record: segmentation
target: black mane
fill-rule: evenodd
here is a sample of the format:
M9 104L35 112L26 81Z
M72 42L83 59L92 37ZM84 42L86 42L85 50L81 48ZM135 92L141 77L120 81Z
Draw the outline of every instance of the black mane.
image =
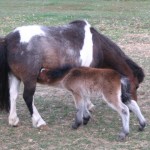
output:
M121 71L123 70L118 67L120 66L116 66L117 62L121 57L123 63L124 60L125 62L128 66L129 66L132 71L134 76L137 77L139 83L141 83L144 79L145 76L142 68L136 64L133 60L126 55L119 46L107 37L104 35L98 32L95 28L91 28L91 32L96 35L100 44L101 50L103 51L103 55L105 52L105 57L107 57L107 63L105 59L104 62L106 66L103 67L107 67L108 66L118 71L123 75L125 74ZM115 57L115 60L114 58L112 62L109 58L109 54L110 55L113 57Z
M129 65L133 72L134 76L135 76L139 79L138 80L140 84L144 79L145 75L143 69L136 64L136 63L126 56L126 61L128 65Z
M56 68L52 70L50 70L47 72L47 76L51 79L57 80L55 79L62 78L68 71L69 73L69 70L73 67L71 65L67 65L59 68Z

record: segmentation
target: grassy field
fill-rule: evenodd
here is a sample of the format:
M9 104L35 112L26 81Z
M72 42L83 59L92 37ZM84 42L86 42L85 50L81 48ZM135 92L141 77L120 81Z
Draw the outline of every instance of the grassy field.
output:
M78 150L120 150L137 149L144 150L150 150L150 129L149 125L150 115L150 41L150 0L76 0L72 1L68 0L35 0L11 0L0 0L0 36L4 36L17 26L33 24L54 25L58 25L65 24L76 19L86 19L98 30L109 37L113 40L118 43L121 48L136 62L143 67L146 76L138 91L138 102L144 115L147 120L147 126L144 132L138 132L138 123L135 117L131 113L130 130L131 128L129 136L125 142L117 142L117 135L121 126L121 121L117 113L107 107L107 105L98 99L91 98L96 106L96 109L91 120L87 126L82 127L75 131L71 129L71 124L74 118L75 110L72 97L68 92L45 86L38 85L35 96L35 103L41 115L47 123L50 129L46 131L39 130L32 127L30 116L26 106L22 98L22 89L20 89L20 94L17 103L17 109L20 120L20 126L16 128L10 127L7 120L8 114L4 112L0 112L0 150Z

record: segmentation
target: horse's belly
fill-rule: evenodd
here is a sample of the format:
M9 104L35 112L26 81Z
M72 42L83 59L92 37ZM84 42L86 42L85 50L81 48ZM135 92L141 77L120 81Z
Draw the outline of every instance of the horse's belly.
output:
M48 68L46 69L51 68L49 69L54 68L62 68L68 66L74 67L77 66L81 66L81 62L82 62L79 56L75 55L55 53L49 52L50 53L46 55L43 60L43 68Z

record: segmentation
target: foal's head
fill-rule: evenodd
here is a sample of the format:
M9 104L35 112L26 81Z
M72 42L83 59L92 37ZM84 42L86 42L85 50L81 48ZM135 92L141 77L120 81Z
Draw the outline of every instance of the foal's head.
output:
M41 69L41 70L38 76L38 81L41 83L49 83L50 82L50 78L48 78L47 74L49 70L45 68Z

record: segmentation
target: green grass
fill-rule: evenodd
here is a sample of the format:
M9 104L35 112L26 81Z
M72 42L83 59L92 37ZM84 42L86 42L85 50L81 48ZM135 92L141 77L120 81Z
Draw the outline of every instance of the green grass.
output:
M150 0L76 0L72 1L68 0L42 0L44 1L36 0L19 0L6 0L4 1L0 0L0 35L4 36L15 28L22 25L37 24L41 24L49 26L62 25L76 19L86 19L98 30L118 43L127 54L135 61L144 68L146 76L145 80L141 85L138 91L139 103L143 113L147 120L148 124L144 132L137 132L138 126L136 118L131 113L131 118L130 127L131 131L126 142L117 142L116 138L121 126L121 121L117 113L107 107L107 105L97 99L92 99L96 107L96 111L92 114L92 118L88 125L80 128L76 132L70 128L73 121L75 110L71 95L65 91L55 89L38 85L35 96L36 105L41 115L47 123L50 128L48 131L41 131L32 127L30 116L22 97L22 87L21 89L17 104L17 109L21 124L19 127L15 128L10 127L7 122L8 114L0 111L0 150L30 150L34 149L39 150L91 150L112 149L116 150L123 149L121 150L135 149L146 150L150 149L150 130L149 126L150 114L150 66L149 68L150 60L150 29L149 25L150 11Z
M149 12L150 8L149 1L120 1L114 0L110 1L90 0L77 0L73 1L67 0L46 0L42 1L42 2L38 0L34 1L20 1L14 0L12 1L6 0L4 1L0 1L0 18L1 22L0 27L0 33L4 35L10 31L14 28L21 25L33 24L56 25L64 24L76 19L87 19L93 25L105 33L110 35L115 39L120 37L127 32L129 33L133 33L137 32L141 33L150 31L149 26L149 22L150 14Z

